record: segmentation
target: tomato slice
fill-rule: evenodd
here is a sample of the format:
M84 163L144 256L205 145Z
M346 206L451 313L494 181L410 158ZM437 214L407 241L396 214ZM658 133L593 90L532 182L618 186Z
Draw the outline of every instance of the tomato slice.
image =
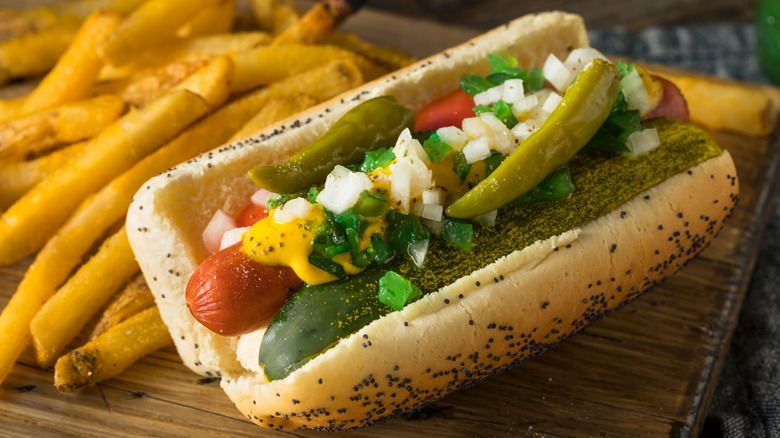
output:
M473 98L464 92L459 88L431 102L415 114L416 122L415 130L420 131L430 130L448 126L453 126L460 127L463 119L476 116L473 111L474 103Z
M251 226L258 221L268 216L268 210L264 207L253 204L249 204L249 205L239 208L235 216L236 226L239 227L244 227Z

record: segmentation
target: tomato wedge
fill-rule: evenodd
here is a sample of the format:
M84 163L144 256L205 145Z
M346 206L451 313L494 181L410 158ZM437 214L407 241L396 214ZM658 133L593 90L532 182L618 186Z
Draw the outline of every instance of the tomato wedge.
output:
M235 216L236 226L239 227L244 227L251 226L258 221L268 216L268 210L264 207L253 204L248 205L240 208Z
M463 119L476 116L473 111L474 103L473 98L464 92L459 88L431 102L415 114L416 121L415 130L420 131L431 130L449 126L455 126L460 127Z

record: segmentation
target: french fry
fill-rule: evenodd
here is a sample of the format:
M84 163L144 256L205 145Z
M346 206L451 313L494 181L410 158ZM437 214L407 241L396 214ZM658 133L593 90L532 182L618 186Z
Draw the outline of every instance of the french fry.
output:
M208 63L208 59L193 59L193 60L174 62L151 74L146 75L139 79L128 84L123 81L117 81L113 83L113 87L109 85L104 87L99 87L101 92L112 91L116 94L121 96L123 100L129 104L137 107L141 107L152 101L169 90Z
M122 14L126 14L130 13L147 0L77 0L64 2L53 6L52 9L58 17L76 17L84 19L96 10L104 8L109 9Z
M232 56L235 63L235 77L232 86L233 92L242 92L262 85L266 85L305 71L309 71L319 66L325 65L337 60L349 60L359 67L365 79L370 80L388 71L375 65L364 58L349 51L331 46L324 46L291 44L283 46L272 46L262 47L239 53Z
M111 95L103 95L89 99L65 104L24 117L15 119L0 125L0 163L17 161L46 152L57 146L68 143L72 143L92 137L99 133L120 116L125 111L125 103L121 98Z
M222 105L227 99L231 92L230 85L234 76L234 64L231 58L227 56L220 56L195 72L186 78L178 84L174 86L173 90L188 90L198 95L204 99L209 106L210 111Z
M773 131L780 112L780 91L767 87L753 86L726 80L715 80L708 77L706 81L701 78L654 72L674 83L684 95L689 107L691 122L695 124L715 130L720 130L756 136L767 136ZM720 102L714 106L713 101Z
M195 16L177 30L176 35L179 38L187 38L215 34L226 34L230 32L232 28L236 13L236 0L222 0L222 1L197 13Z
M247 50L270 43L272 37L265 32L249 31L171 40L153 48L137 54L132 60L119 67L108 65L104 66L99 76L100 81L137 80L141 76L170 64L178 62L186 62L194 60L205 60L228 53L235 53Z
M172 89L188 89L205 98L212 108L221 105L228 97L230 93L229 84L233 81L234 69L232 60L225 55L211 60L199 59L188 61L175 62L165 67L155 74L147 76L137 81L132 83L123 90L117 90L125 101L132 105L139 107L143 106Z
M128 319L134 315L155 305L155 301L142 274L139 273L113 297L90 333L88 339L92 340L118 324Z
M176 30L196 15L202 10L217 4L221 0L149 0L138 8L97 48L100 55L107 63L116 66L128 62L136 53L153 47L157 44L168 39L175 37Z
M383 47L375 46L363 40L353 33L335 32L327 39L326 43L334 45L341 48L349 50L360 55L378 65L385 67L390 71L396 70L411 64L417 60L402 50L392 47Z
M110 329L85 345L61 357L56 364L54 376L55 387L62 392L76 391L96 383L116 376L139 359L155 351L173 344L167 329L160 316L157 307L151 307Z
M97 253L74 274L39 310L30 323L30 332L38 364L45 369L52 366L68 345L108 301L114 293L140 270L130 247L124 226L102 244Z
M30 77L44 74L52 68L68 47L79 29L79 23L71 21L57 23L44 29L1 42L0 43L0 84L11 79Z
M167 141L207 111L207 104L200 96L185 90L178 90L165 95L139 110L129 112L90 141L88 153L82 154L76 162L40 182L7 210L0 218L0 265L12 264L36 251L50 238L84 198L130 167L143 157Z
M295 114L318 103L318 99L306 94L300 94L298 95L282 96L272 99L251 119L235 134L231 138L228 143L248 137L252 134L271 124Z
M0 123L8 121L18 117L21 112L23 106L26 98L25 95L21 97L14 98L12 99L0 100Z
M255 21L261 30L265 30L274 35L279 35L288 28L297 23L300 19L300 13L292 2L288 0L251 0L250 5Z
M321 0L311 8L294 24L285 29L282 33L275 37L273 44L277 45L294 44L316 44L325 41L345 19L356 11L354 7L360 7L364 1L330 0Z
M58 16L52 9L43 7L28 9L4 9L0 10L0 38L4 39L8 39L25 35L54 25L58 20Z
M53 68L30 94L26 99L22 110L22 114L29 114L56 106L64 103L76 101L89 96L98 73L103 63L94 50L121 22L121 16L117 13L104 10L98 10L88 17L79 30L68 48Z
M79 142L60 149L44 156L31 160L13 163L0 167L0 210L6 209L38 183L61 168L67 167L69 162L74 159L86 149L87 142Z

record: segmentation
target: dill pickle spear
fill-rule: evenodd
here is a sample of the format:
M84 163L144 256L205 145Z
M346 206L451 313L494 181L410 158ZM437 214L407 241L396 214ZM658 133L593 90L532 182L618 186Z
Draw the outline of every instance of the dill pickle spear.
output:
M540 128L530 136L514 150L494 172L447 208L446 215L456 218L467 218L490 212L503 206L537 186L545 177L566 163L585 145L607 118L619 92L620 78L618 71L613 65L596 58L580 73L574 83L569 87L560 103Z
M300 192L314 185L323 183L328 175L336 165L359 164L364 158L365 152L384 147L393 147L400 133L406 128L414 131L414 112L401 105L391 96L382 96L365 101L346 113L324 134L306 148L293 155L282 164L255 167L249 171L250 178L259 186L275 193L283 194Z

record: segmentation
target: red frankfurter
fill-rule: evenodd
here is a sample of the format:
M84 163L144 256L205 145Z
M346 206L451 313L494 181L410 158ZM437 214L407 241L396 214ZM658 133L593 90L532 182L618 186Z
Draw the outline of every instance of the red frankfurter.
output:
M658 104L642 119L644 120L661 117L665 117L672 118L686 122L690 120L687 102L678 87L670 81L658 76L653 76L653 79L661 83L662 87L662 97Z
M265 266L250 259L241 249L242 244L238 243L213 254L201 264L189 280L186 290L187 306L194 317L203 325L216 333L227 336L234 336L250 332L266 326L281 306L303 283L290 267Z

